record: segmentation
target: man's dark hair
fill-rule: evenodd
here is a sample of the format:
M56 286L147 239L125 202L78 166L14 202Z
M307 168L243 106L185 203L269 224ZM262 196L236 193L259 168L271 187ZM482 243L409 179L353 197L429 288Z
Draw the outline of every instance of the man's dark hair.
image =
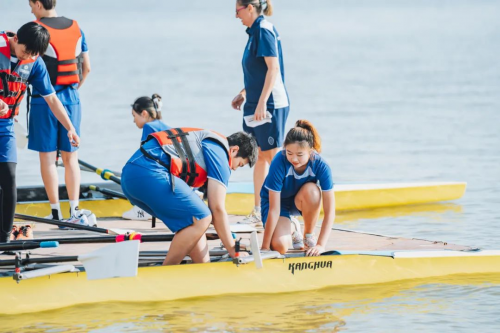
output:
M38 55L42 56L48 48L50 37L48 30L44 27L34 22L30 22L23 25L17 32L18 43L24 45L26 49L26 53L33 55Z
M249 164L251 168L257 161L258 152L258 148L257 143L254 137L249 134L245 132L240 131L231 135L227 138L229 146L238 146L239 150L236 157L248 158Z
M55 8L56 4L56 0L29 0L33 3L36 3L38 1L42 4L45 10L50 10L54 8Z

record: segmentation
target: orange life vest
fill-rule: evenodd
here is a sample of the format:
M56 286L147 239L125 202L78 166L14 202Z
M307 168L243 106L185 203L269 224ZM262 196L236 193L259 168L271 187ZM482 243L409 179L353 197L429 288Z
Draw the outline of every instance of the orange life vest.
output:
M0 99L9 105L9 110L6 115L0 116L0 119L5 119L15 117L19 112L19 106L23 98L28 86L28 79L36 59L19 60L15 68L11 71L11 54L10 43L8 37L13 37L15 33L0 31Z
M55 17L53 18L44 18L34 21L46 28L50 34L50 43L48 49L42 57L46 65L51 81L52 85L69 85L80 82L82 77L82 66L83 62L82 43L82 37L80 29L77 22L63 17Z
M141 145L141 151L145 156L154 160L165 167L170 170L171 175L175 176L185 181L189 186L197 188L203 186L207 180L207 175L206 166L202 149L202 141L206 139L214 140L222 145L225 149L228 155L228 162L231 167L231 159L229 151L229 145L227 139L220 134L213 131L195 128L176 128L150 134L146 140ZM144 143L154 138L160 145L165 153L171 156L170 167L149 154L143 147Z

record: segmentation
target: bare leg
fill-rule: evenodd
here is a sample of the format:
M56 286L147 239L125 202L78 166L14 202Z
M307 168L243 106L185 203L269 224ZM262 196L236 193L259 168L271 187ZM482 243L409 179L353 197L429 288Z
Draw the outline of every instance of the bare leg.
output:
M61 153L65 169L65 179L69 200L79 200L80 183L80 179L81 175L78 160L78 151L71 152L67 152L61 151Z
M280 147L265 151L261 151L259 147L259 152L258 159L255 165L254 170L254 194L255 206L260 206L261 200L260 196L260 192L264 182L269 170L269 166L276 153L280 151Z
M291 223L290 219L286 218L287 217L280 216L276 227L272 237L271 244L271 249L280 253L285 254L292 245L291 238Z
M46 191L48 197L51 204L55 204L59 202L58 183L58 179L57 168L55 164L56 160L56 151L52 152L39 152L40 161L40 165L42 178Z
M205 231L207 230L212 218L211 215L207 217L199 220L196 220L193 216L193 225L185 228L177 232L172 241L170 248L164 261L162 265L175 265L180 263L186 255L190 253L197 245L201 237L204 236Z
M321 206L321 193L319 187L314 183L310 182L303 185L300 189L295 197L295 204L297 208L301 211L304 221L304 234L309 234L314 232L315 227L318 220Z
M191 252L189 254L191 258L194 263L206 263L210 262L210 258L208 249L207 240L205 235L202 235L202 236Z

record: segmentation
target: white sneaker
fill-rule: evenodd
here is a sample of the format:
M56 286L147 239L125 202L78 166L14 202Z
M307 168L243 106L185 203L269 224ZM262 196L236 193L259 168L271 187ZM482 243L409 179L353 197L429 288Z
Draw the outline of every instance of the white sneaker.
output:
M122 217L123 219L132 220L146 221L152 219L152 216L140 208L136 206L133 206L130 210L123 213Z
M304 244L303 239L304 237L301 231L300 223L296 217L292 216L291 215L290 219L295 230L292 233L292 240L293 248L297 250L303 250L304 248Z
M78 225L91 226L93 225L90 225L86 215L84 214L80 215L82 216L76 217L78 216L73 216L66 220L62 220L63 222L75 224ZM69 227L67 227L59 226L59 229L66 230L74 230L73 228Z
M257 212L254 208L251 213L242 220L236 223L241 224L247 224L252 225L256 227L263 227L263 224L261 218L261 212Z
M306 234L304 240L305 247L306 249L314 247L317 245L317 239L314 233L310 234Z
M84 215L84 217L85 215L90 226L95 227L99 226L97 224L97 222L96 215L89 210L83 209L79 209L81 210L76 210L76 214L75 215L79 217Z

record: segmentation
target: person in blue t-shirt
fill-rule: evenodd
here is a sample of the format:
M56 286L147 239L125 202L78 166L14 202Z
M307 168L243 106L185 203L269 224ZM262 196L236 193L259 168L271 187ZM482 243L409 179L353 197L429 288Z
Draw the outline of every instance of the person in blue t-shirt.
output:
M36 18L36 22L49 30L51 37L49 48L43 58L50 76L50 81L58 97L75 127L78 134L80 134L81 110L79 91L88 76L91 69L89 52L85 35L76 21L58 15L55 10L56 0L30 0L29 4L32 12ZM51 214L47 217L59 220L63 219L59 199L59 190L56 161L59 150L65 167L65 178L70 207L70 218L69 222L76 221L84 215L90 218L92 212L79 209L80 181L80 170L78 160L78 148L72 146L65 140L66 130L51 113L49 105L43 100L44 92L33 86L29 117L29 134L28 149L39 152L41 174L51 208Z
M271 249L284 254L290 247L291 234L293 243L297 243L296 238L303 238L299 230L291 232L291 220L294 215L302 215L304 220L304 230L305 236L302 245L306 250L306 256L317 256L324 252L335 217L335 198L333 189L334 185L330 167L320 155L321 147L320 138L314 126L306 120L298 120L295 126L287 134L282 153L278 153L272 161L268 175L261 191L262 203L262 216L265 226L262 249L267 250ZM314 231L320 212L321 198L323 202L324 217L319 237L316 239Z
M206 239L204 233L212 222L221 240L231 257L235 257L235 244L230 231L228 218L225 207L226 190L231 172L247 164L253 166L257 157L257 146L254 138L247 133L239 132L225 138L213 131L188 128L178 128L151 134L124 166L121 179L123 192L132 204L136 205L150 214L159 218L175 234L163 265L179 264L187 254L197 263L210 261ZM208 207L191 188L207 185ZM186 156L188 161L181 159L182 155Z
M38 55L43 55L48 46L50 37L49 32L43 27L33 22L29 22L21 27L16 34L6 33L8 40L0 39L0 47L10 47L6 54L10 56L10 63L11 71L17 70L20 63L34 58L30 72L24 73L22 68L20 72L27 76L27 84L31 84L34 88L40 91L53 114L67 131L65 139L69 145L78 147L80 139L64 108L50 83L50 79L44 63ZM14 115L7 117L10 107L0 96L0 216L0 243L10 240L16 204L16 187L15 174L17 162L16 139L14 132ZM4 91L3 83L0 83L0 91ZM2 52L2 57L7 57Z
M142 130L141 142L146 140L149 134L150 134L172 128L161 121L162 117L161 111L162 109L162 97L158 94L154 94L150 97L145 96L137 98L131 106L132 110L133 121L138 128ZM133 206L129 211L124 212L122 216L124 219L135 220L148 220L152 218L152 216L137 206Z
M280 36L273 24L266 20L262 14L268 16L272 15L272 5L270 0L236 0L236 17L240 19L243 25L248 27L246 31L249 36L244 52L242 62L244 77L244 89L232 100L232 107L237 110L241 110L243 103L243 129L255 137L259 147L259 153L258 160L254 169L254 209L241 223L253 224L257 226L262 226L261 213L261 202L259 194L270 164L273 158L282 146L285 132L285 126L289 112L289 99L284 83L285 79L283 57Z

